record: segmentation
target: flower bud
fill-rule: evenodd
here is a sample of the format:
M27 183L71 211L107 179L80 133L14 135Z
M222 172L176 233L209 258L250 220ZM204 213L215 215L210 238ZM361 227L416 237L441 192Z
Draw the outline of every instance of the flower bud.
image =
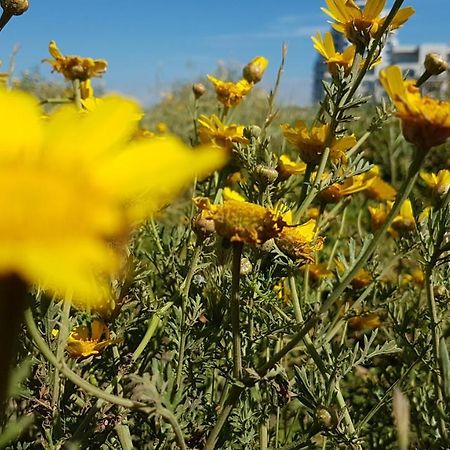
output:
M278 172L277 170L267 166L261 165L257 165L255 169L255 172L262 181L266 183L272 183L277 180L278 176Z
M17 16L21 15L28 10L29 6L29 4L28 0L1 0L0 3L1 6L5 12L6 13Z
M425 59L424 66L427 72L432 75L438 75L444 72L448 69L449 65L442 57L442 56L436 53L427 54Z
M192 219L192 228L196 235L201 239L205 239L215 233L215 225L213 220L205 217L201 213L197 215Z
M251 263L249 259L247 258L243 258L241 259L240 270L240 275L242 276L246 276L250 274L252 272L253 268Z
M192 90L196 99L200 98L206 91L206 87L201 83L194 83L192 86Z
M250 61L244 68L243 71L243 78L250 83L256 84L261 80L268 65L268 61L265 57L259 56Z
M315 412L315 419L318 425L324 430L328 430L333 429L337 426L338 422L338 418L336 413L333 409L322 406L318 406Z

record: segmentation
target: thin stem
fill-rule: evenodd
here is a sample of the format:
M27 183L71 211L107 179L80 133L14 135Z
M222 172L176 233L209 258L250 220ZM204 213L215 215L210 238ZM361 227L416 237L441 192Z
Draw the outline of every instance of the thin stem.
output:
M304 200L301 204L296 214L296 221L299 221L306 210L314 199L317 194L320 190L322 183L322 176L324 172L325 168L330 153L330 149L331 148L327 147L324 152L321 159L313 184L308 194Z
M74 79L76 80L73 80L74 102L77 108L80 110L82 109L81 96L81 91L80 80L78 79Z
M60 324L58 337L56 357L58 361L62 361L64 356L64 352L67 344L67 340L69 335L69 318L71 306L71 299L66 299L63 303L63 308L60 320ZM58 414L59 408L59 402L61 387L59 371L56 367L54 371L54 376L52 396L51 406L55 414Z
M182 387L183 377L183 367L184 357L187 339L186 312L186 308L189 297L190 288L194 274L197 269L202 249L201 241L197 241L192 258L190 266L182 287L181 308L182 312L181 325L181 332L177 366L176 385L178 390Z
M122 397L111 394L106 390L99 389L76 374L66 365L64 361L59 361L45 342L40 333L34 320L32 312L29 307L25 312L25 322L29 333L34 343L43 356L69 380L88 394L116 405L130 409L136 409L145 412L154 410L158 414L172 426L176 439L177 443L182 450L186 450L186 447L182 431L173 413L159 403L155 408L151 408L144 403L135 401Z
M242 377L242 364L241 343L240 320L240 296L239 292L241 259L243 246L243 243L234 243L233 246L232 275L231 300L230 305L233 342L233 377L238 380Z
M302 187L298 204L301 205L304 201L306 197L308 191L308 187L310 182L311 176L315 168L315 164L307 163L305 171L304 176Z
M425 280L426 294L431 321L432 343L433 355L435 363L439 367L434 372L433 377L435 390L437 401L437 407L439 414L439 427L443 438L447 439L448 433L444 419L445 415L444 410L445 405L442 387L442 379L443 369L442 360L440 356L440 327L436 303L434 295L433 270L433 266L428 266L425 271Z

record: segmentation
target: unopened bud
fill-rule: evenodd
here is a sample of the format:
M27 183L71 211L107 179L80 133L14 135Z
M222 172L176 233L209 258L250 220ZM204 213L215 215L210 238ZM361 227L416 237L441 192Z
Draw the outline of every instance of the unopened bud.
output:
M251 136L251 137L258 138L261 134L261 129L259 126L255 125L252 125L246 128L246 129Z
M430 53L426 55L424 64L426 71L433 75L438 75L446 71L449 66L447 62L442 56L436 53Z
M28 10L29 6L29 4L28 0L1 0L0 3L1 6L5 12L6 13L17 16L21 15Z
M249 275L252 272L253 268L251 263L249 259L247 258L243 258L241 259L240 270L240 275L243 276Z
M192 229L200 239L205 239L215 233L215 225L213 220L205 217L200 213L192 219Z
M322 429L327 430L333 429L337 426L338 422L338 418L336 413L333 409L323 406L319 406L315 411L315 418L317 423Z
M258 83L262 79L268 64L268 60L264 57L260 56L255 58L246 65L243 70L243 78L250 83Z
M266 183L272 183L277 180L278 176L278 172L276 169L266 166L262 165L258 165L255 169L255 173L260 177L260 179Z
M206 87L201 83L194 83L192 86L192 90L196 99L200 98L206 91Z

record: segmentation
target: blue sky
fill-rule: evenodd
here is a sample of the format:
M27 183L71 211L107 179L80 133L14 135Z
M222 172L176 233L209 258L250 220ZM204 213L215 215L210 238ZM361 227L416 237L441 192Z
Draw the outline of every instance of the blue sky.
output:
M305 104L310 100L312 68L315 56L309 37L318 30L327 30L327 17L320 10L325 0L289 0L267 1L256 0L216 2L203 0L169 0L164 2L147 0L30 0L30 9L26 14L11 21L1 34L1 59L6 62L15 43L19 43L21 48L17 58L17 72L41 66L41 73L51 78L49 66L39 62L47 56L48 42L54 38L64 53L108 59L109 69L103 80L107 88L138 98L144 105L154 101L175 82L194 80L203 74L213 72L221 60L237 69L257 54L269 57L270 65L264 81L268 88L273 84L280 57L280 50L283 40L289 44L288 57L282 87L282 96L292 101ZM449 42L450 0L406 0L404 4L415 7L416 14L399 33L400 42L406 44L422 42Z

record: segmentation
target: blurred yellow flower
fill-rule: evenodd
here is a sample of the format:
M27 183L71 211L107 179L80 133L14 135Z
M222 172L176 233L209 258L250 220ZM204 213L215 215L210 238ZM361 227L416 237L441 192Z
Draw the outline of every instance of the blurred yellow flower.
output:
M386 0L367 0L365 7L362 11L353 0L326 0L328 8L320 8L335 21L332 25L335 30L344 34L349 41L357 45L362 44L367 45L371 38L375 37L382 26L386 18L380 16L385 6ZM397 13L388 28L389 31L397 29L404 24L415 11L412 7L401 8Z
M318 164L323 154L328 137L329 129L329 124L316 126L309 130L305 123L299 119L293 128L287 124L280 125L284 135L289 142L294 145L299 152L301 158L304 162L312 164ZM332 137L330 144L330 154L331 160L335 162L340 160L345 161L345 152L356 144L356 139L354 135L340 137Z
M334 203L339 201L345 197L359 192L364 191L370 187L373 181L372 177L367 177L366 174L359 174L361 175L356 175L346 179L346 180L341 183L335 183L330 186L319 193L318 197L322 202L329 203Z
M450 186L450 171L443 169L438 172L437 174L433 173L428 173L424 171L420 172L420 176L426 184L436 195L441 196L445 194L448 190Z
M225 187L223 190L223 198L225 201L228 200L233 200L245 202L246 201L245 199L242 195L235 191L229 188L230 187Z
M418 268L414 269L412 269L409 273L403 274L401 278L401 284L407 285L408 284L414 284L419 287L422 287L425 280L425 276L422 270Z
M281 216L275 212L262 206L244 201L235 199L225 200L223 204L217 205L212 205L208 198L199 197L194 199L194 202L202 212L202 217L206 219L213 219L216 232L221 236L228 239L232 242L241 242L249 244L261 244L270 239L278 236L286 223Z
M304 269L308 269L309 275L309 279L314 282L317 282L323 279L332 277L333 276L333 272L331 270L327 269L327 265L322 263L316 264L312 263L305 266Z
M238 105L241 101L245 95L249 93L253 86L253 85L246 80L242 79L236 83L232 82L226 82L219 79L211 75L208 75L207 78L213 85L216 92L218 101L222 103L226 107L232 107Z
M0 221L0 275L16 274L29 284L38 284L53 294L63 297L70 294L76 306L99 307L109 296L110 277L116 275L122 259L122 246L132 228L154 212L196 176L203 176L226 162L225 152L213 148L191 150L174 138L151 141L130 142L131 137L136 128L139 109L135 103L114 97L108 98L94 111L83 115L73 106L63 106L45 121L35 99L21 92L4 92L0 97L0 139L2 151L0 155L0 209L2 213Z
M67 351L72 358L84 358L101 353L104 350L110 345L117 341L110 339L110 333L106 324L99 320L94 319L90 327L86 326L77 326L70 334L67 341Z
M284 154L279 157L277 169L280 179L284 180L288 178L293 175L301 175L305 173L306 169L306 164L303 162L296 162L291 160L287 155Z
M107 69L108 64L106 60L100 59L87 58L78 56L67 56L63 55L53 40L49 43L49 52L54 59L44 59L43 61L52 65L54 71L61 73L67 80L73 80L77 79L81 81L84 81L93 77L101 76Z
M292 212L288 211L283 217L287 225L282 230L280 234L275 239L275 241L280 250L295 260L297 264L301 265L314 262L314 253L322 249L323 247L323 238L316 236L316 221L312 219L303 224L297 225L292 225Z
M368 206L369 213L371 217L371 226L373 230L379 229L384 222L385 222L391 208L385 203L381 203L376 206Z
M360 315L354 316L348 319L348 325L351 330L356 331L366 331L378 328L382 325L382 321L378 313L367 313Z
M368 198L383 201L393 200L397 193L394 187L390 184L383 180L380 176L380 170L379 166L373 166L365 175L366 179L371 181L370 185L363 191Z
M334 76L338 75L340 67L344 70L345 76L350 73L353 63L356 50L356 47L353 45L346 48L343 53L337 52L331 32L326 32L324 37L322 37L321 33L317 31L317 34L311 38L314 44L314 47L320 55L324 58L330 73Z
M258 56L252 60L244 67L243 72L243 77L247 82L255 84L262 80L265 71L267 67L269 62L266 58L262 56Z
M212 144L216 146L224 148L231 151L235 143L248 144L248 139L244 137L244 126L232 124L233 125L224 125L216 115L212 114L211 116L201 115L198 119L199 126L198 131L200 142L204 144Z
M445 102L429 97L422 97L420 91L411 80L404 81L400 68L396 66L391 66L380 71L380 80L391 99L394 103L397 110L397 116L401 119L404 137L408 141L416 145L419 150L426 151L433 147L444 143L450 136L450 102Z

